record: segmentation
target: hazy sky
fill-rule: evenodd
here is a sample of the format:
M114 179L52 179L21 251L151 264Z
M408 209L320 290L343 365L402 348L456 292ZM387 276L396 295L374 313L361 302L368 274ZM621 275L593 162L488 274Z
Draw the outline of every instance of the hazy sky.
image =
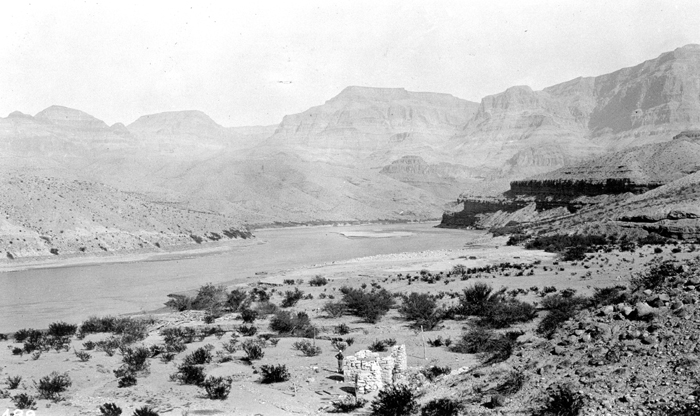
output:
M408 90L442 92L475 101L513 85L529 85L536 90L580 76L598 75L636 64L689 43L700 43L700 1L677 1L520 1L292 1L282 2L252 1L238 2L151 2L103 1L17 2L4 4L0 20L0 117L16 110L34 114L54 103L83 110L109 123L131 123L141 115L174 110L199 109L224 126L277 124L285 114L297 113L332 98L348 85L404 88Z

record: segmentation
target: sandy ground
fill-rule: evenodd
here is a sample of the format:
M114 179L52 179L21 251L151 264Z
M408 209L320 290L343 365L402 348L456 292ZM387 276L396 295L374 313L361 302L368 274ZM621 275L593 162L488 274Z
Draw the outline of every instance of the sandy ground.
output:
M449 366L454 370L477 366L476 356L453 353L444 348L424 347L423 339L434 339L438 336L455 339L462 333L464 322L447 320L438 330L423 334L410 327L394 309L376 325L365 324L352 315L330 320L319 310L332 295L338 301L341 287L376 283L393 292L458 292L477 281L485 281L495 287L522 288L553 286L559 289L574 288L580 293L590 293L594 287L624 284L632 273L643 269L645 263L655 256L651 248L643 248L634 253L617 253L597 254L592 261L556 264L552 254L502 245L502 240L495 239L452 250L439 250L374 256L281 271L251 278L244 286L266 283L277 290L271 301L279 305L284 291L297 287L314 298L300 301L293 311L306 311L321 330L319 337L334 336L334 328L341 323L347 324L353 331L344 337L354 337L354 344L347 350L346 355L365 348L375 340L393 338L407 347L409 367L416 369L430 365ZM212 335L201 342L192 343L169 364L152 359L150 374L139 379L137 386L119 389L112 371L121 364L119 352L109 358L105 353L93 351L89 362L80 362L72 352L46 352L36 361L27 355L15 356L7 349L20 344L0 340L0 390L8 388L3 383L7 376L20 375L24 378L20 388L9 392L14 395L20 392L36 393L33 382L53 371L68 372L73 381L64 401L57 403L39 399L37 415L99 415L98 406L106 402L116 402L128 416L138 407L149 404L162 415L303 415L326 414L325 409L331 401L352 392L352 384L336 373L335 353L328 340L319 339L315 341L322 349L322 355L306 358L290 347L296 338L283 338L276 347L265 348L265 357L251 366L242 361L243 351L235 352L233 361L206 365L206 374L232 376L234 380L230 396L224 401L208 400L199 387L178 384L168 379L186 354L205 344L212 344L218 352L231 336L229 332L220 339ZM435 283L415 282L410 286L396 275L416 275L423 269L433 273L446 272L457 264L473 267L501 263L537 263L533 276L515 276L510 271L467 280L449 279ZM293 375L290 381L270 385L260 384L256 369L265 364L285 364ZM204 325L200 312L152 314L161 322L157 325ZM219 317L214 324L229 329L242 324L237 313ZM306 281L317 274L331 280L325 287L311 287ZM163 342L155 327L143 344L150 345ZM268 332L269 319L255 321L260 333ZM0 399L0 412L13 408L11 399ZM292 285L283 284L287 279L303 279L303 283ZM536 302L540 297L528 293L522 299ZM82 341L73 338L72 347L81 351ZM92 334L86 340L107 338L107 334ZM454 302L445 296L443 304ZM663 255L670 255L668 247Z

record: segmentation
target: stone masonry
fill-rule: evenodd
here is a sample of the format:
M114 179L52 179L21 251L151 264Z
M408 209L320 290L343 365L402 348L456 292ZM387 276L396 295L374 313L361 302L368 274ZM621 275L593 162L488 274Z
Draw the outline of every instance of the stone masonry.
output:
M366 350L358 351L355 355L346 357L343 364L343 372L346 381L353 381L355 385L355 391L357 395L362 395L381 390L385 386L391 385L403 378L407 367L407 359L405 345L393 346L389 355L381 358L379 354Z

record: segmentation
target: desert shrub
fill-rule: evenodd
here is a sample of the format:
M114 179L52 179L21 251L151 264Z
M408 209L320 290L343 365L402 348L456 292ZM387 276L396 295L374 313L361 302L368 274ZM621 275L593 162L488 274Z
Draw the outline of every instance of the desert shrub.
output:
M456 264L458 265L454 265L450 273L452 275L462 275L466 274L467 269L465 268L467 267L462 264Z
M138 347L134 348L128 347L121 347L122 361L127 368L132 372L138 372L147 371L149 367L149 363L148 359L152 356L148 347Z
M116 322L117 318L112 316L107 316L101 317L91 316L81 324L78 331L82 334L98 333L113 332L116 326Z
M192 304L193 306L194 298L186 295L170 294L167 296L171 299L165 302L165 305L175 311L179 312L193 309Z
M241 325L238 327L238 331L244 336L254 336L257 332L258 330L256 326L252 325Z
M57 372L53 372L49 375L41 378L38 383L34 382L39 393L39 397L45 399L57 401L61 400L61 393L65 392L73 383L67 373L61 374Z
M438 377L442 375L449 374L451 373L451 368L448 366L443 367L435 366L432 366L421 369L421 373L430 381L434 381Z
M164 341L166 345L170 344L179 343L185 343L185 344L193 342L197 336L197 333L195 329L191 327L171 327L163 329L159 333L164 337Z
M299 300L301 300L304 296L304 292L299 290L297 287L294 291L285 291L284 298L281 304L283 308L291 307L297 304Z
M238 339L232 337L229 341L229 342L222 345L223 349L227 352L232 354L236 352L238 349Z
M176 381L182 384L191 385L200 385L204 382L206 377L203 366L197 365L192 365L183 363L177 367L177 372L171 375L170 378L172 381Z
M594 293L592 299L592 304L598 307L609 305L613 305L627 301L626 287L622 286L609 286L611 287L594 288Z
M507 301L489 304L479 322L480 324L494 328L507 328L514 324L531 321L536 317L537 313L536 309L532 304L516 300Z
M280 308L275 304L268 301L266 302L259 302L255 309L259 316L267 315L270 315L279 312Z
M258 317L258 312L249 308L246 308L241 311L241 319L246 323L253 323Z
M114 403L105 403L99 407L100 412L102 416L120 416L122 413L122 409L119 407Z
M464 409L464 405L457 400L446 398L432 400L422 407L421 412L421 416L459 416Z
M259 340L246 340L240 345L246 354L246 360L250 361L262 359L264 357L264 353L263 349L264 345L264 341L262 342Z
M41 331L29 328L31 329L20 329L13 334L14 341L19 343L28 340L36 339L35 340L43 338L43 334Z
M335 327L335 332L341 335L345 335L351 332L351 328L346 324L345 323L341 323Z
M187 355L183 361L186 365L201 365L210 363L213 358L210 351L204 347L200 347L191 353Z
M132 374L124 374L123 376L119 378L118 383L118 387L120 388L124 388L133 386L137 384L137 378Z
M95 342L91 341L87 341L82 344L84 349L87 350L92 350L95 348L96 344Z
M585 400L583 395L574 391L568 386L557 385L549 391L548 395L543 400L543 406L533 414L537 416L578 416L582 411L585 405Z
M528 241L525 245L525 249L537 249L555 253L565 253L567 249L574 248L578 248L585 253L595 250L597 247L606 245L608 241L606 237L601 235L575 235L559 234L561 235L542 236L538 236Z
M312 344L309 340L300 340L292 344L292 348L296 350L301 351L305 356L310 357L320 355L322 351L320 347Z
M542 307L550 311L540 322L536 329L536 333L547 338L551 338L556 331L562 324L575 316L577 312L585 307L589 304L589 299L581 297L565 297L560 294L554 294L544 298L542 302Z
M299 312L295 314L288 311L279 311L271 320L269 325L270 329L281 334L290 335L309 337L313 337L313 333L315 329L311 324L309 316L303 312Z
M261 375L261 383L266 384L288 381L291 376L287 369L286 365L264 365L260 367Z
M439 347L444 346L449 347L452 343L452 342L451 338L443 338L442 336L438 336L435 340L428 339L427 343L431 346L434 347Z
M323 286L327 284L328 283L328 279L320 275L316 275L315 277L310 280L309 281L310 286Z
M8 385L8 389L12 390L17 388L21 382L22 378L21 376L9 376L5 379Z
M384 339L386 340L376 340L371 344L368 346L368 350L369 350L373 352L384 352L388 350L388 347L392 345L390 340ZM394 339L394 343L395 345L395 341Z
M526 379L524 373L516 371L512 371L512 372L508 374L504 381L498 385L493 389L496 393L504 395L511 395L516 393L521 390L524 385Z
M343 294L343 301L350 312L354 315L362 318L369 323L376 323L388 312L390 308L394 306L394 299L391 293L385 289L375 290L369 292L359 289L344 287L340 289Z
M17 355L21 356L24 354L24 350L21 348L17 347L13 347L11 351L13 355Z
M345 304L342 302L327 301L323 306L322 311L326 313L329 318L337 318L341 317L344 313L346 308Z
M149 406L144 406L140 408L139 408L134 411L133 416L159 416L159 414Z
M65 322L55 322L50 324L47 334L54 337L70 337L76 334L78 326L73 324L69 324Z
M367 404L367 400L359 398L352 396L345 396L340 400L330 402L334 409L330 410L331 413L349 413L354 411L363 407Z
M462 294L459 297L459 303L458 313L464 316L483 316L491 306L501 302L504 298L503 294L505 290L502 290L494 293L493 289L490 285L483 283L476 283L472 286L464 289Z
M75 351L74 349L74 352L77 358L82 362L86 362L90 360L91 356L90 354L84 351Z
M454 352L473 354L480 354L485 363L494 363L504 361L511 356L516 344L516 339L521 333L515 332L511 332L504 334L500 334L488 329L477 327L465 332L459 340L449 349Z
M413 321L413 326L428 330L432 330L441 322L443 314L437 307L436 301L430 294L413 292L407 296L403 295L403 302L398 311L406 320Z
M237 311L245 302L249 294L245 290L239 289L233 289L228 295L225 303L227 308L232 311Z
M222 308L225 305L229 298L226 288L222 285L214 286L211 282L200 287L197 294L192 302L192 309L199 310L214 310Z
M13 404L17 409L26 410L32 410L36 409L36 402L35 398L26 393L21 393L12 397L11 400Z
M630 281L633 290L635 291L647 289L655 289L661 287L666 281L679 275L683 272L683 267L680 265L676 265L673 260L668 260L662 261L656 260L651 262L650 266L646 270L634 274Z
M217 377L209 376L202 384L202 386L205 390L209 399L216 400L223 400L227 398L231 390L232 378L228 377Z
M403 416L413 414L418 408L415 394L407 385L393 385L381 390L376 398L371 404L372 416Z

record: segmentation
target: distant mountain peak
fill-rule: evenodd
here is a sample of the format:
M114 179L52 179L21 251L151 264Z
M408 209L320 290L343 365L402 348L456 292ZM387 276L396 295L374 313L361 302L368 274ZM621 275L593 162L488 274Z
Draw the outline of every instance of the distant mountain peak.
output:
M45 109L35 115L36 119L44 120L63 127L86 129L105 129L109 127L105 122L94 117L84 112L79 110L57 105L53 105Z
M226 129L217 123L206 114L198 110L184 110L182 111L171 111L147 115L142 116L132 123L127 126L128 130L135 133L156 134L162 136L189 135L191 136L216 137L227 135Z

